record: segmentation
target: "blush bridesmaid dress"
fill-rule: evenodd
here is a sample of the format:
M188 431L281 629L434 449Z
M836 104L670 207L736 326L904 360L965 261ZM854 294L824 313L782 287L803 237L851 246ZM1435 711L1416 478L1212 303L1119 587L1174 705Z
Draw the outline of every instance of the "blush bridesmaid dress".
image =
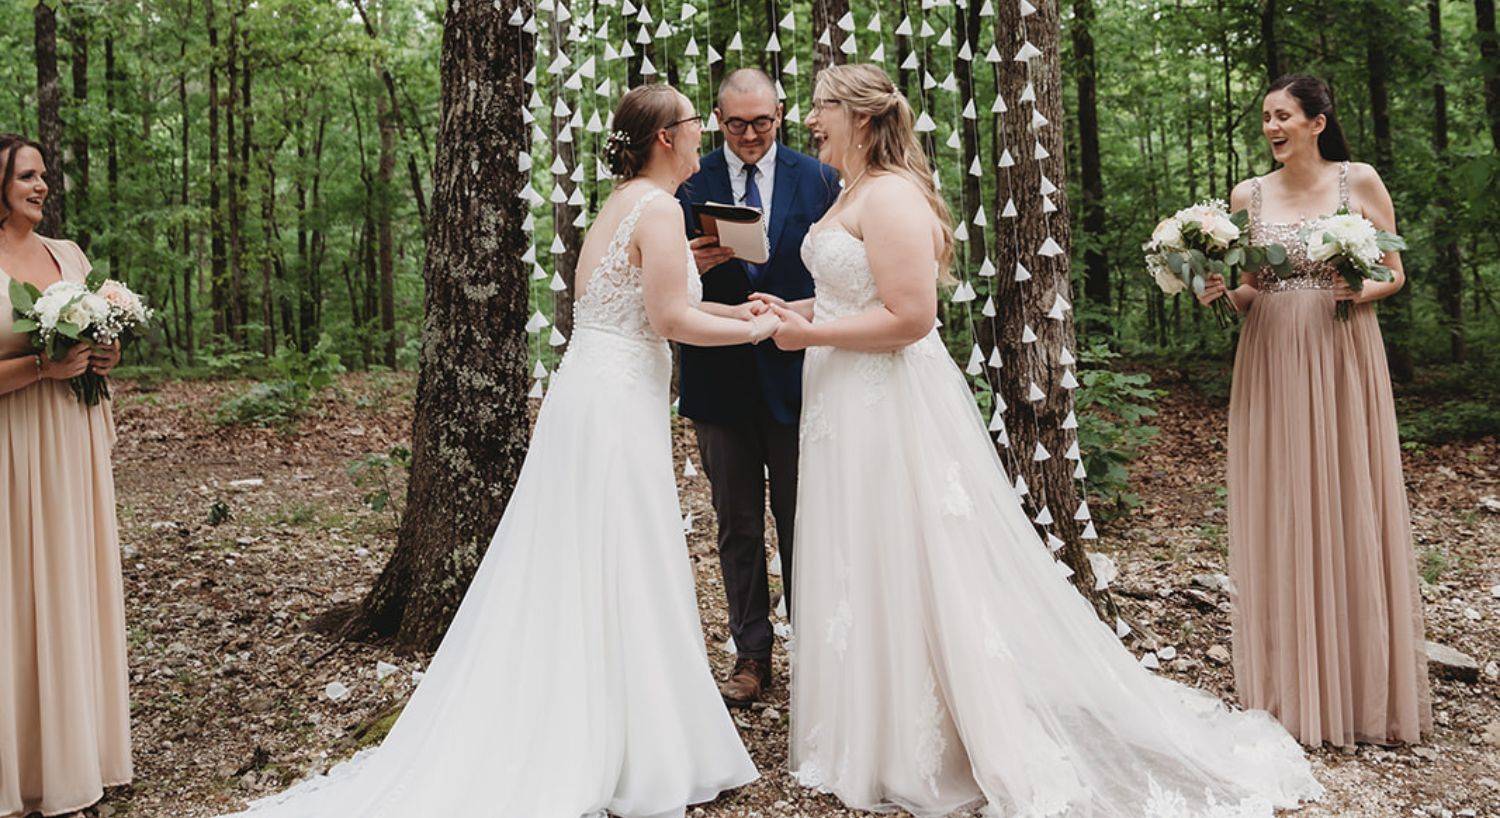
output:
M1234 586L1233 649L1236 684L1244 707L1269 710L1305 745L1416 742L1432 728L1421 606L1389 370L1373 305L1353 305L1348 322L1335 318L1334 268L1309 259L1300 232L1304 223L1268 223L1261 219L1261 179L1253 179L1250 230L1254 244L1279 243L1286 247L1294 273L1286 279L1263 277L1244 324L1234 366L1229 419L1229 561ZM1339 166L1340 207L1349 204L1348 162Z
M89 408L76 399L67 383L50 379L0 396L0 816L67 814L99 802L105 787L127 784L132 777L123 585L111 461L115 432L109 400ZM0 270L0 360L31 355L26 336L13 332L8 276ZM84 282L91 264L75 243L42 237L66 281Z

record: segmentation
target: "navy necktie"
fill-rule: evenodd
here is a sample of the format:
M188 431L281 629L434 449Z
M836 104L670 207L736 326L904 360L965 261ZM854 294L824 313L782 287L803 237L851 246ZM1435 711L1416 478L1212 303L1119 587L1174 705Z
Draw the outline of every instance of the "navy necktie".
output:
M742 200L743 205L764 210L763 201L756 181L757 165L748 163L744 165L745 179L745 190ZM753 283L759 276L762 269L760 265L744 261L743 263Z

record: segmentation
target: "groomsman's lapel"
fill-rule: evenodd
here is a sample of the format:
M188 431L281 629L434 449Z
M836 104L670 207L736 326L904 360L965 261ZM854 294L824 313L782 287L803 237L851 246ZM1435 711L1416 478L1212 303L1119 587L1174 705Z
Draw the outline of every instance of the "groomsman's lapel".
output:
M783 142L777 149L777 167L772 198L771 217L768 233L771 254L774 256L797 187L800 165L793 156L791 149Z

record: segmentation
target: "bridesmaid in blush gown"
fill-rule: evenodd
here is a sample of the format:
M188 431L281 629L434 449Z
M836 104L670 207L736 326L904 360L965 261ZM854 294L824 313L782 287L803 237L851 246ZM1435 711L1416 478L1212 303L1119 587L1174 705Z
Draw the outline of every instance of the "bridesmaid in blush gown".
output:
M38 145L16 135L0 135L0 817L70 814L100 801L104 787L129 783L131 774L125 618L111 461L115 431L108 399L90 408L76 399L66 381L90 368L105 375L119 359L118 350L77 345L59 361L38 356L25 335L13 331L9 285L14 279L43 289L61 280L83 283L91 267L76 243L36 235L47 193L43 155Z
M1373 303L1394 293L1405 283L1399 255L1389 252L1383 262L1395 271L1394 282L1367 281L1357 293L1329 265L1309 260L1301 230L1306 221L1346 207L1384 230L1396 232L1392 201L1374 168L1350 161L1327 86L1317 78L1293 75L1275 81L1263 104L1263 131L1282 169L1237 185L1230 207L1250 209L1253 242L1285 245L1294 271L1286 279L1263 275L1228 293L1233 305L1247 315L1235 362L1229 419L1229 567L1235 587L1234 666L1238 691L1245 706L1268 710L1306 745L1417 742L1432 728L1419 593L1389 372ZM1216 278L1199 298L1206 303L1226 293ZM1335 318L1335 303L1352 301L1350 320Z

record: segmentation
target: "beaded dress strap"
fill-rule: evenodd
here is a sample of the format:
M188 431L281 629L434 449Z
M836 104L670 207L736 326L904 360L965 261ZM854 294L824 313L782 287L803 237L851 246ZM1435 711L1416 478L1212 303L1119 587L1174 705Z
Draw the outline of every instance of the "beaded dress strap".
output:
M1349 205L1349 194L1348 173L1349 161L1344 161L1340 163L1339 180L1339 205L1340 209L1348 209Z
M1251 179L1252 185L1252 196L1250 210L1250 216L1253 221L1259 222L1262 202L1262 189L1260 177L1255 177Z

